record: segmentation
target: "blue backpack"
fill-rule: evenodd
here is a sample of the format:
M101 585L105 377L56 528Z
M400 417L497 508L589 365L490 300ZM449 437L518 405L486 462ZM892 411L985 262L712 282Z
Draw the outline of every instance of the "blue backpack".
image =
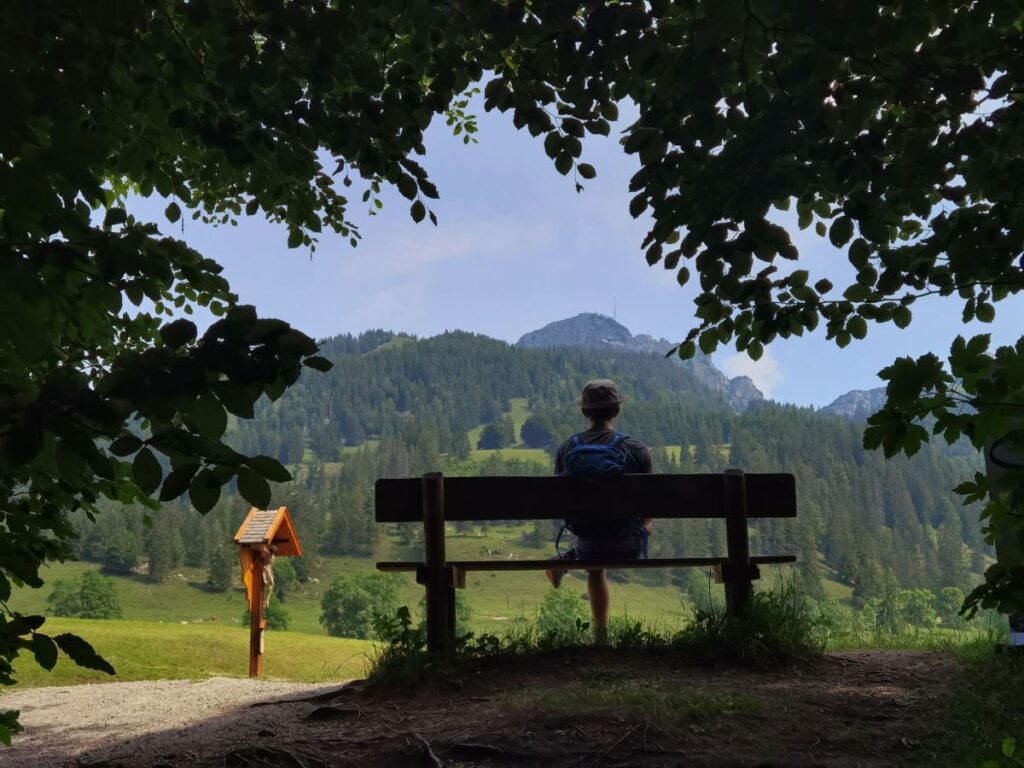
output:
M583 441L580 434L574 434L571 438L572 444L563 457L563 476L580 477L596 477L624 474L628 457L624 445L627 435L617 432L609 443L602 444L598 443L590 444ZM559 546L563 533L567 529L574 535L588 539L614 538L639 531L643 544L643 557L647 556L647 533L639 518L620 521L594 521L578 518L566 518L559 531L556 540L556 552L561 553Z

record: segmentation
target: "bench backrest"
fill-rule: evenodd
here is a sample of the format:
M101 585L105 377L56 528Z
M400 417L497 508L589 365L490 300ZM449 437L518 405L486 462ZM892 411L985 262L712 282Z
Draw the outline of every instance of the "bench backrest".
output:
M726 518L726 474L690 474L686 475L626 475L595 479L552 476L480 477L444 477L444 519L451 521L523 520L558 519L583 515L595 520L629 517L676 518ZM790 518L796 516L796 494L793 474L744 474L747 518ZM419 478L377 480L375 488L375 518L382 523L423 521L423 480Z

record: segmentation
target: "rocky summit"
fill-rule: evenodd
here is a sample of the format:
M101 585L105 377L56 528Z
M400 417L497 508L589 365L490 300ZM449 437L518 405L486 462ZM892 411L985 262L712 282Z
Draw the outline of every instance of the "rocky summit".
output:
M517 343L518 346L532 348L555 347L620 347L626 349L636 349L633 334L624 326L612 318L597 313L583 313L574 317L553 322L539 329L523 335ZM672 346L666 343L664 351ZM645 337L654 343L653 337Z
M664 355L674 346L671 342L645 334L633 335L629 329L611 317L595 313L583 313L570 318L556 321L523 335L516 344L521 347L532 348L561 347L608 348L639 353L652 353ZM709 355L699 355L690 360L677 362L690 370L699 381L709 389L724 396L732 409L737 412L745 411L752 403L764 400L764 396L749 377L743 376L729 380L713 363Z
M886 389L881 387L868 390L854 390L840 396L828 405L823 407L820 411L843 417L852 421L863 422L870 416L882 408L886 400Z

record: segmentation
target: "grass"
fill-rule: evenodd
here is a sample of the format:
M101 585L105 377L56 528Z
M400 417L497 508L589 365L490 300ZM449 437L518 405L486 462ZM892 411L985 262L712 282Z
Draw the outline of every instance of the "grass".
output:
M670 444L664 446L667 456L674 461L681 461L682 447L680 444ZM731 443L725 443L718 446L718 450L719 454L724 461L728 462L731 451ZM693 459L696 453L696 445L691 444L686 447L689 459Z
M954 653L964 670L945 699L943 716L936 724L936 737L947 743L948 757L942 766L992 766L1009 768L1024 763L1005 760L1000 748L1007 738L1016 738L1018 743L1024 743L1024 699L1020 696L1024 683L1024 654L994 652L1002 638L991 632L975 632L968 638L964 632L956 642L933 642L933 648ZM1018 746L1016 756L1020 761L1022 754Z
M728 619L722 609L694 610L689 621L673 627L653 626L626 614L613 617L608 634L611 646L633 653L669 653L692 662L711 663L722 661L750 663L757 666L776 665L815 659L825 651L825 638L816 625L816 616L810 602L791 580L779 582L770 589L756 592L742 616ZM561 627L541 631L538 623L520 616L500 633L461 637L455 658L443 668L434 667L426 653L423 633L407 626L388 638L374 657L370 675L373 679L408 681L439 673L466 673L477 660L497 660L519 658L540 658L552 651L577 648L590 644L592 632L590 624L566 615Z
M551 456L544 448L531 448L521 445L517 445L500 449L471 449L469 458L457 464L461 474L467 472L481 465L488 459L497 456L501 458L535 462L549 468L553 468L553 460Z
M50 673L37 665L30 655L23 654L14 664L19 688L101 682L170 679L202 679L212 676L243 677L247 675L249 631L237 627L188 625L134 621L69 619L53 618L46 621L43 631L53 635L69 632L82 636L118 670L115 677L78 667L62 657ZM371 642L289 632L267 632L264 661L264 678L316 683L364 677L374 646Z

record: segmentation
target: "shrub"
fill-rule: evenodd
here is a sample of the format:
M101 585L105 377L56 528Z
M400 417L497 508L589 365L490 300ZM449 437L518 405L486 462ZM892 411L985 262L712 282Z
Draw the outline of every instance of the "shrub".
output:
M582 641L582 635L589 626L586 622L588 617L585 603L571 589L552 589L547 592L541 604L537 619L537 629L540 636L548 641L562 644Z
M745 612L741 617L729 618L720 610L697 610L694 621L675 637L672 644L685 652L704 657L764 663L776 663L816 657L824 651L826 636L817 622L813 603L793 581L781 581L770 591L755 591Z
M273 594L283 602L287 601L287 595L292 593L298 582L296 571L289 559L277 558L273 566L273 570L275 581L273 590Z
M916 627L934 627L936 615L932 605L935 599L934 593L930 590L923 589L901 590L898 601L901 617L909 624Z
M551 431L550 423L546 419L542 419L535 417L529 417L523 424L520 430L520 436L523 443L529 447L534 448L544 448L554 442L554 436Z
M455 592L455 602L456 636L460 636L469 632L469 625L472 618L472 608L466 596L466 590L458 588ZM419 601L420 613L425 616L425 595ZM379 633L375 628L375 633L378 638L386 641L388 640Z
M959 614L964 601L964 593L954 585L941 590L935 601L937 613L945 627L958 628L964 626L964 618Z
M115 580L92 571L86 571L74 580L57 580L47 600L50 611L57 616L66 617L100 619L112 619L123 618Z
M322 597L320 622L331 636L365 639L370 636L375 617L393 615L397 606L397 579L393 574L363 573L338 574Z
M276 595L272 595L270 602L264 612L264 617L267 622L267 628L271 630L287 631L290 624L290 614L278 599ZM242 623L245 627L250 626L251 620L250 612L247 607L243 614Z
M487 425L483 430L477 443L477 449L499 449L509 445L508 437L502 423L499 421Z

